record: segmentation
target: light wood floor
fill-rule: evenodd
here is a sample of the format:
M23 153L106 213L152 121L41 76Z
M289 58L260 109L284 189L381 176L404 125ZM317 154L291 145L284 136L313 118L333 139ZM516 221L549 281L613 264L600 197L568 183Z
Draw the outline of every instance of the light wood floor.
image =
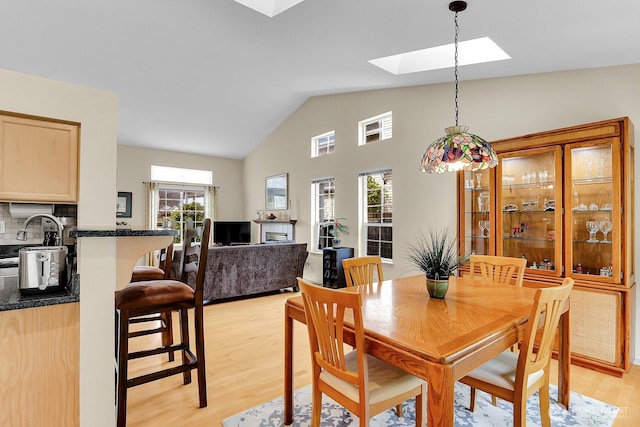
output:
M174 425L205 426L219 426L223 419L254 406L283 395L284 303L287 298L297 294L288 291L278 294L205 306L208 403L206 408L198 408L197 387L196 377L189 386L184 386L180 375L129 389L128 426L165 426ZM616 405L621 409L613 427L636 426L640 417L640 366L636 366L621 379L575 366L571 367L571 390ZM294 321L294 389L310 384L310 359L305 326ZM167 359L158 357L132 361L130 366L135 375L151 365L156 366ZM151 338L139 338L131 344L135 348L147 346ZM558 378L553 364L552 378Z

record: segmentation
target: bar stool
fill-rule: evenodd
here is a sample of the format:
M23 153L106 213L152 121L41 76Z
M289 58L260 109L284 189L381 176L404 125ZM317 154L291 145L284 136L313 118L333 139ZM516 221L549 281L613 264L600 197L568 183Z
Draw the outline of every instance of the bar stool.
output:
M185 281L189 272L197 272L195 289L180 281L172 280L158 280L135 282L115 294L116 326L116 389L117 427L125 427L126 421L127 389L132 387L170 376L182 373L184 385L191 383L191 370L196 369L197 373L200 407L207 407L205 354L204 347L203 289L211 222L208 218L204 220L201 243L192 247L187 241L183 250L182 269L182 276ZM163 345L157 348L128 353L129 328L132 318L174 311L178 311L181 331L181 342L177 344ZM128 378L128 360L171 352L181 351L181 364L133 378ZM190 347L188 316L188 309L194 309L195 339L195 356Z

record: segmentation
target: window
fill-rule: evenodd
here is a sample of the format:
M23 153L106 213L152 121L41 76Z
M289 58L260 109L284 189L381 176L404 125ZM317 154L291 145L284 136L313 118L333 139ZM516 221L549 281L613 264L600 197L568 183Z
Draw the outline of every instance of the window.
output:
M152 214L148 219L150 228L164 228L169 222L175 225L175 228L182 231L187 229L187 223L193 222L193 228L202 227L205 217L213 218L213 207L214 189L211 185L212 181L212 171L168 167L151 165L151 181L149 188L149 206L153 206ZM179 245L183 243L184 233L180 232L173 243Z
M359 122L359 145L364 145L372 142L384 140L392 137L392 112L388 112Z
M393 214L392 170L384 170L375 172L363 173L360 176L360 180L362 203L362 221L364 228L364 242L365 246L364 251L367 256L379 256L384 259L392 260Z
M335 219L334 199L335 193L335 187L334 178L326 178L312 181L312 210L314 217L314 223L312 241L317 242L316 249L321 250L326 247L332 247L333 239L330 233L332 226L322 226L326 221Z
M327 133L313 137L311 141L311 157L317 157L332 153L334 152L335 146L335 130Z
M208 185L212 185L212 172L207 170L200 170L170 167L151 165L151 181L159 181L177 183L201 184Z
M193 221L193 228L202 227L205 217L205 188L177 188L167 184L159 183L158 194L159 208L158 208L156 228L162 228L170 220L176 225L176 229L181 230L187 229L186 225L187 221ZM182 232L174 240L174 244L182 244ZM195 241L199 241L198 237Z

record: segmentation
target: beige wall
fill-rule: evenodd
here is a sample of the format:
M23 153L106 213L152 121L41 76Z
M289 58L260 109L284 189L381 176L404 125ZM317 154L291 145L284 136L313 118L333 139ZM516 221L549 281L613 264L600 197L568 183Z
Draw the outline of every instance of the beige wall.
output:
M145 227L145 195L143 182L150 181L150 169L151 165L208 170L213 172L213 184L219 187L216 194L217 204L215 216L219 220L250 220L252 216L247 216L244 202L243 161L216 157L150 149L123 145L118 145L117 152L117 183L118 191L132 192L132 219L121 218L135 227Z
M358 190L357 177L359 172L389 167L393 169L394 205L394 264L385 266L385 276L389 278L409 274L410 270L403 258L403 249L419 230L428 230L430 226L448 226L455 230L456 207L454 174L436 175L419 173L418 166L422 155L429 144L444 133L443 128L454 124L453 84L444 84L333 95L311 98L296 111L254 151L246 158L244 167L247 216L264 205L264 177L278 173L288 172L290 197L296 208L296 240L310 241L310 181L317 178L334 176L336 184L336 216L348 218L351 234L343 238L343 245L357 247ZM470 125L470 131L490 141L524 134L624 116L629 116L636 125L636 142L640 140L640 65L460 82L460 124ZM393 112L393 138L362 147L357 147L357 122L390 110ZM333 155L310 159L310 137L332 130L336 131L336 151ZM311 254L305 272L307 279L321 281L321 261L319 255ZM640 262L636 259L636 268L640 268Z
M113 216L116 189L116 155L117 99L115 94L103 91L12 72L0 69L0 109L4 110L77 122L81 123L80 192L80 201L78 205L78 229L114 227ZM115 425L114 408L114 391L113 350L114 346L113 297L115 286L115 243L113 239L85 239L79 244L78 271L81 277L80 326L80 412L81 426L111 426ZM18 390L27 396L30 390Z

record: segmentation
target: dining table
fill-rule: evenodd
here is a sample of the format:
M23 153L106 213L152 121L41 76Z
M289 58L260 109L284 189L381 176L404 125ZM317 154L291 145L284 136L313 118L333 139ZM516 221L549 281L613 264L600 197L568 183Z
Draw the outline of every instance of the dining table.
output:
M536 288L482 282L466 276L450 278L448 291L443 299L429 298L425 275L415 275L363 286L344 288L339 291L361 293L366 350L369 354L409 372L425 380L428 386L427 425L449 427L454 426L454 388L456 381L523 339L524 331L533 305ZM302 296L288 298L285 304L285 357L284 387L285 425L291 425L293 420L293 320L306 323ZM558 401L568 409L570 390L570 376L569 303L567 303L559 322L557 357L558 361ZM346 321L346 335L352 336L353 322Z

